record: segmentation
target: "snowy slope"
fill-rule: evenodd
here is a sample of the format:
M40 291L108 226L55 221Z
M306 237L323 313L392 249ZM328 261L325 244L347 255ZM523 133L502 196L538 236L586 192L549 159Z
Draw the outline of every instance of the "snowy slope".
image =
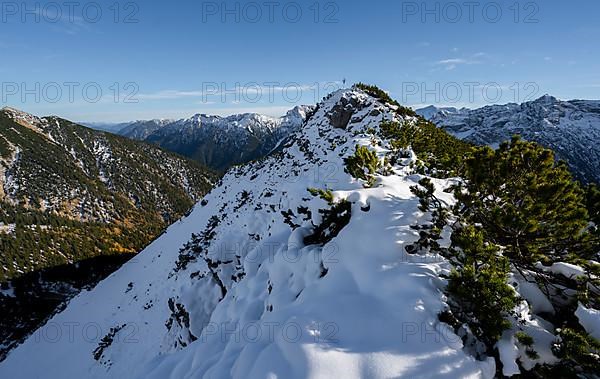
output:
M520 104L494 105L472 110L464 109L452 111L446 108L434 111L435 107L430 107L417 110L418 113L457 137L482 145L498 146L503 141L510 140L513 135L519 134L526 140L534 141L555 151L558 158L566 161L578 178L586 182L600 182L600 150L597 143L600 139L600 101L590 101L582 100L562 101L546 94L537 100Z
M409 189L422 177L408 174L409 158L394 168L394 175L378 177L377 185L369 190L343 171L343 158L352 154L357 143L370 146L383 158L385 147L374 147L366 131L378 128L381 121L398 117L393 110L357 89L338 91L321 103L300 132L293 135L280 154L230 171L216 188L186 218L171 226L168 231L130 262L91 291L78 295L67 307L0 363L0 378L163 378L337 378L388 378L392 377L429 378L492 377L495 371L493 361L479 362L462 350L462 342L447 325L438 322L438 313L446 307L439 274L449 270L449 264L439 256L409 256L403 247L417 240L419 234L409 226L429 220L418 208L418 200ZM304 240L322 220L318 211L330 205L306 192L308 187L333 189L335 197L352 202L350 223L324 246L304 244ZM451 196L441 191L452 183L434 179L441 199L452 203Z

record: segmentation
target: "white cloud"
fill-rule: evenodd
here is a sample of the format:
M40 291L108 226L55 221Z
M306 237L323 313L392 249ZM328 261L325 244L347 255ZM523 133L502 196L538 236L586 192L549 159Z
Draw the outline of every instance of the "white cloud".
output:
M438 61L437 64L443 65L452 64L465 64L468 62L464 59L456 58L450 58L452 59L447 59Z
M487 55L483 52L479 52L467 58L449 58L437 61L433 65L440 66L444 66L446 70L452 70L461 65L471 65L480 64L483 62L479 59Z
M216 99L220 100L233 97L240 102L246 100L254 103L253 99L261 98L266 99L283 99L301 97L307 95L314 96L317 94L323 95L342 88L343 86L341 81L333 81L308 84L303 84L291 82L287 83L250 83L239 84L205 83L202 85L203 89L191 90L177 90L171 89L148 93L137 94L135 98L142 101L161 100L173 100L189 98L201 98L202 102L206 103Z
M201 97L205 94L203 91L191 91L169 90L163 90L157 92L137 95L136 97L141 100L164 100L179 99L189 97Z

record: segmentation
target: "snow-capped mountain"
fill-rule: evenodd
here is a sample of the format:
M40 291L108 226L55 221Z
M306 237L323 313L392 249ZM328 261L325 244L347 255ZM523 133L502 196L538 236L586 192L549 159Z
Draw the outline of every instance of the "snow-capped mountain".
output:
M416 112L421 116L427 119L431 119L434 116L438 114L444 115L455 114L459 112L459 109L452 107L437 107L432 105L427 107L419 109ZM461 109L462 111L467 109Z
M417 113L433 122L455 136L482 145L498 146L503 141L510 140L513 135L519 134L526 140L534 141L553 150L558 158L567 162L575 176L585 182L600 182L600 149L597 142L600 141L600 101L575 100L562 101L548 94L536 100L519 104L494 105L472 110L463 108L459 110L454 109L429 107L417 110Z
M464 352L462 342L449 326L439 321L437 316L446 306L441 273L448 273L451 265L440 256L414 257L406 253L405 246L419 239L419 232L410 226L430 218L419 210L419 200L410 190L423 176L410 174L414 157L400 159L388 176L377 176L376 187L368 189L344 171L343 158L352 155L357 144L373 148L382 160L389 151L384 140L373 144L373 133L383 120L401 119L394 106L387 105L359 90L341 90L324 99L299 132L294 133L279 153L260 161L230 170L188 217L171 226L164 235L94 289L76 296L65 309L9 355L0 366L0 377L37 378L51 372L62 379L99 378L157 379L176 378L332 378L343 374L344 378L437 377L492 377L495 371L493 360L479 361ZM333 205L309 193L308 188L331 189L344 224L336 224L326 216ZM439 198L451 204L453 196L442 191L453 183L435 178ZM58 338L49 332L58 327Z
M174 122L176 120L164 119L155 119L153 120L141 120L130 123L121 124L121 127L115 132L118 134L130 138L137 140L145 140L148 136L167 125Z
M190 378L396 378L491 378L497 375L509 376L536 369L533 376L561 363L571 364L557 351L564 342L554 308L565 301L569 280L587 275L584 267L556 260L549 266L537 262L534 267L561 281L560 293L553 303L535 280L530 269L511 268L505 260L506 279L488 276L460 283L462 294L484 283L481 295L489 298L482 308L505 302L511 311L501 311L502 329L477 326L480 318L466 308L453 314L461 298L451 291L461 259L454 236L487 249L479 232L464 234L450 225L465 222L449 212L443 224L437 223L459 200L454 195L461 178L437 178L425 176L427 171L415 150L397 145L405 132L412 134L421 129L434 141L455 141L393 100L379 88L360 84L349 90L336 91L321 102L299 131L292 134L276 153L254 162L231 169L186 218L181 219L131 261L91 290L80 294L0 363L0 377L37 378L49 375L60 379L83 378L171 379ZM568 321L596 338L600 335L600 313L582 300L567 311L574 314ZM488 296L487 278L507 291L506 295ZM597 361L594 348L574 346L575 350L591 351L589 359ZM501 261L501 252L492 250L490 259ZM435 247L427 240L436 225ZM581 345L588 344L586 334L580 334ZM576 366L577 372L596 369ZM429 198L438 208L431 211Z
M313 110L312 106L297 106L282 117L278 118L256 114L246 114L234 115L226 117L197 114L187 119L139 121L124 127L118 134L131 138L156 144L166 149L188 157L219 171L223 171L232 166L261 158L275 150L284 139L293 132L298 130Z
M121 123L99 122L87 122L77 122L81 125L95 130L113 133L116 134L126 126L130 125L130 123Z

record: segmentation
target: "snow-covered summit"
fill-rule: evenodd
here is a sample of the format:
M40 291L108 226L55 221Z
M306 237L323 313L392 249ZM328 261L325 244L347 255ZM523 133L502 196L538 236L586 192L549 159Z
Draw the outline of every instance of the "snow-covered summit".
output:
M388 151L386 142L371 134L383 120L400 119L393 109L359 90L336 91L319 105L300 131L295 132L276 155L229 171L220 184L196 206L190 216L177 223L130 262L91 291L81 294L0 364L0 377L38 378L50 373L62 379L99 378L329 378L333 377L358 378L420 377L427 378L492 377L495 371L493 361L478 361L462 350L462 342L446 324L439 322L438 315L446 306L440 273L448 273L450 265L438 255L412 257L403 248L420 237L411 226L429 218L418 209L419 201L409 190L422 177L410 174L408 157L392 168L391 176L377 176L376 186L368 189L344 171L343 158L353 154L356 145L366 145L382 159ZM321 243L314 243L314 235L325 220L319 210L331 208L327 202L310 194L308 188L330 189L335 199L349 201L349 223L337 234L323 233ZM434 179L441 200L452 203L451 195L441 191L452 183L448 181Z
M256 133L273 133L277 128L292 127L300 127L313 106L296 106L281 117L275 117L253 113L238 114L227 116L212 115L201 113L196 114L190 117L177 120L163 119L157 120L137 121L128 125L121 130L119 134L136 139L144 139L154 133L159 132L164 134L176 132L187 129L205 128L204 129L216 128L222 131L230 131L237 128Z
M555 103L559 102L559 99L549 94L545 94L532 102L539 104L551 105Z
M427 119L429 119L435 115L439 113L444 114L454 114L458 112L459 111L457 108L453 107L438 107L431 105L430 106L416 110L417 113L423 117Z
M224 171L232 165L245 163L249 161L262 158L278 147L284 139L301 127L314 108L313 106L298 106L288 111L283 117L274 117L253 113L238 114L224 117L199 113L188 118L158 124L152 121L134 123L122 129L119 133L124 136L157 144L164 148L181 154L220 171Z

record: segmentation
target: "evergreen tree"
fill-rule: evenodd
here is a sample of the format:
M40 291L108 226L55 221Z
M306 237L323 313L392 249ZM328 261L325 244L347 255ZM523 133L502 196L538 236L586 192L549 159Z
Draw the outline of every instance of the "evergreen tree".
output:
M415 244L407 246L406 251L412 254L425 250L432 250L440 253L442 249L438 241L442 239L441 235L444 227L447 225L448 212L446 208L442 203L435 195L435 187L430 178L424 178L419 181L419 186L413 186L410 188L412 193L418 197L420 202L419 209L424 212L431 211L432 220L430 225L416 226L414 228L420 230L419 234L420 238Z
M588 186L587 191L587 204L590 220L595 223L596 230L600 228L600 189L597 185L593 184Z
M374 85L370 85L359 82L352 87L361 90L374 97L379 99L384 103L386 103L395 107L396 113L401 116L417 117L415 111L410 108L405 107L400 104L395 100L389 96L389 94L378 87Z
M574 182L566 166L562 163L556 163L552 151L545 149L534 143L525 142L516 137L510 142L504 143L495 151L489 147L477 148L466 163L466 182L455 193L460 205L459 213L463 214L469 222L483 225L486 240L506 248L505 255L522 264L530 264L538 260L551 260L565 258L569 249L581 243L582 233L587 225L587 213L584 203L584 193L578 183Z
M596 374L594 377L600 372L600 342L592 337L586 334L570 328L566 328L557 330L558 339L553 347L554 354L561 359L555 370L561 373L563 377L580 377L580 374L587 372Z
M389 140L392 147L396 152L400 150L411 148L420 160L425 164L427 173L431 176L438 177L447 177L460 175L463 171L464 163L467 157L473 149L472 145L456 138L452 136L443 130L438 128L432 123L422 118L418 118L415 120L407 121L402 124L397 122L383 121L380 126L381 137Z
M553 152L533 143L521 141L517 136L494 150L488 147L476 147L458 140L424 119L416 118L400 122L385 121L379 126L380 137L388 140L395 156L410 147L418 157L419 173L435 177L461 176L463 183L454 187L457 205L447 210L435 196L435 187L430 179L423 179L410 190L420 199L420 210L431 214L431 223L412 227L420 232L420 240L405 249L412 254L422 250L440 253L448 258L454 267L447 288L450 311L440 315L440 319L456 328L466 323L479 341L484 343L490 354L505 330L513 325L508 316L518 318L519 314L512 314L519 301L518 294L508 282L510 272L519 273L547 296L555 310L555 314L542 316L559 328L555 354L562 359L557 365L536 367L533 374L566 377L598 373L598 342L583 330L574 312L579 302L596 310L600 305L600 265L596 264L600 248L600 189L591 185L586 192L572 177L564 163L556 161ZM586 270L585 277L569 278L536 265L539 260L546 266L560 261L578 264ZM516 333L515 337L531 359L539 358L533 339L523 333ZM449 226L453 229L450 248L442 248L439 243L442 229Z
M368 186L373 186L375 180L374 176L379 166L379 161L375 152L370 151L366 146L357 146L354 154L344 160L346 172L353 176L355 178L365 180Z
M472 226L466 226L452 233L452 245L455 259L460 263L451 275L447 290L456 304L455 311L463 316L462 319L466 319L471 329L480 340L486 342L487 346L493 346L504 330L510 327L510 323L506 318L507 314L517 305L517 299L514 291L507 283L510 269L509 260L501 255L498 247L485 241L484 233L479 229Z

